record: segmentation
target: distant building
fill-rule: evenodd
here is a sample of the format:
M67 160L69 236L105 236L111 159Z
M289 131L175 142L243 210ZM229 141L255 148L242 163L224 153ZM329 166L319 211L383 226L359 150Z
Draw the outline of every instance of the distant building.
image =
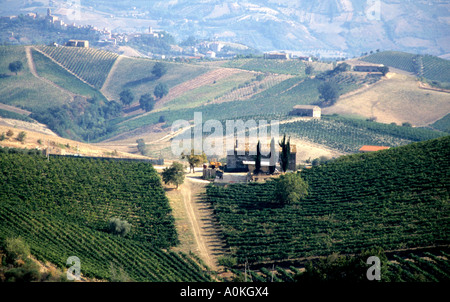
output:
M299 56L298 59L302 61L305 61L312 62L312 58L308 56Z
M211 58L216 58L216 53L213 51L209 51L206 53L206 57Z
M89 41L85 40L69 40L66 44L65 46L74 47L90 48L89 47Z
M380 146L364 145L359 150L359 152L364 153L369 152L373 152L383 150L389 149L391 147L384 146Z
M369 63L365 64L359 64L353 65L353 70L359 72L380 72L379 68L385 66L382 64L374 64Z
M264 53L264 59L273 59L286 60L290 59L290 58L289 54L285 53Z
M221 51L224 46L222 43L218 42L215 42L211 43L210 47L212 51L216 52L216 53Z
M321 117L321 109L319 106L309 105L297 105L293 107L293 110L288 114L291 115L298 116L311 117L320 119Z

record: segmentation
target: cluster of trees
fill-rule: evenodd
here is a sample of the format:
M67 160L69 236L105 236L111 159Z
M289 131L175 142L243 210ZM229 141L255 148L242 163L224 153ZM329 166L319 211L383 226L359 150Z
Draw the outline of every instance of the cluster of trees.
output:
M154 87L153 95L150 93L146 93L140 96L139 101L139 107L147 112L152 111L157 101L165 96L169 93L169 89L167 84L160 82ZM132 104L135 100L135 96L129 88L122 91L119 95L120 101L124 106L128 106ZM155 79L159 79L166 74L168 69L166 64L160 63L162 62L157 62L153 67L151 72Z
M91 140L105 135L115 130L115 126L112 120L120 115L122 111L122 105L115 101L102 101L94 97L83 103L79 102L67 104L58 107L48 108L42 110L38 110L32 113L31 117L47 125L53 130L62 136L76 139Z
M0 247L0 259L0 282L38 282L49 281L60 282L67 281L66 276L61 272L56 271L44 272L40 272L40 266L30 258L30 247L21 237L10 237L5 239Z
M14 133L10 128L6 133L6 135L3 131L0 136L0 141L4 141L4 140L8 139L14 135ZM26 135L27 135L25 131L22 131L17 135L16 140L23 143L25 141Z

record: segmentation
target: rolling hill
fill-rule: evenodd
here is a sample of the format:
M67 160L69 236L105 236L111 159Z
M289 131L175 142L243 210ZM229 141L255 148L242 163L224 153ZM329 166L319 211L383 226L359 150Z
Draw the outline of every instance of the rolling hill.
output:
M110 280L112 276L111 266L120 267L133 281L157 281L161 282L194 281L211 281L210 277L196 261L185 254L169 251L178 241L171 210L158 174L151 164L144 162L124 160L115 160L52 156L49 160L40 154L0 148L0 201L0 241L13 237L20 237L30 246L31 254L40 261L53 263L60 268L64 268L68 257L75 255L81 260L81 273L88 278ZM108 222L113 216L131 223L130 233L124 236L115 235L109 231Z
M268 261L279 261L320 255L325 256L333 253L350 254L378 246L385 250L445 245L449 244L448 172L450 168L448 164L450 136L367 154L358 154L342 157L329 163L301 171L300 175L309 185L309 194L298 203L281 205L274 196L276 179L265 183L241 184L232 184L227 187L208 186L206 198L213 207L230 251L229 256L235 259L241 265L248 261L253 264Z

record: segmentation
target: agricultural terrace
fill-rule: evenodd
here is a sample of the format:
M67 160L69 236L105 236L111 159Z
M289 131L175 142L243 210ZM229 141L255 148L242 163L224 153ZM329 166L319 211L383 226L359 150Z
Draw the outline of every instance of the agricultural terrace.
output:
M15 150L0 149L0 240L10 237L22 237L26 243L30 245L32 255L42 261L48 261L60 267L64 267L68 257L74 255L81 259L81 273L88 277L104 279L110 278L110 263L122 268L134 281L206 281L211 280L197 263L186 255L171 252L169 248L179 243L170 207L158 174L151 164L145 162L67 157L52 157L48 160L42 155L23 154ZM109 219L115 217L132 224L130 232L123 237L110 233L108 227Z
M297 204L281 205L274 198L274 193L276 180L263 183L237 184L224 187L208 186L206 199L212 205L222 228L223 236L229 246L230 254L240 265L245 262L280 261L311 256L325 256L334 253L357 253L362 250L377 246L385 250L432 246L450 243L450 233L448 197L450 136L367 154L358 154L342 157L326 164L302 171L301 176L309 183L309 195Z
M91 48L65 47L61 46L57 47L49 46L41 46L37 48L43 52L70 71L94 87L100 89L103 85L115 61L118 57L118 55L114 53Z

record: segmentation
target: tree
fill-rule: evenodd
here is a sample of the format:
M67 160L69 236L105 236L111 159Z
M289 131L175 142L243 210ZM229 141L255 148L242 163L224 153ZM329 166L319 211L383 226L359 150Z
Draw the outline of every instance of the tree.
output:
M320 99L323 99L322 104L328 106L332 105L336 102L339 97L339 89L336 83L332 82L325 82L318 87L318 91L320 95Z
M146 145L143 139L138 139L136 140L137 146L137 148L139 152L143 155L145 154L146 149Z
M5 245L6 259L7 263L14 264L18 262L22 262L23 264L30 254L30 249L28 245L20 238L7 238L5 241Z
M140 108L147 112L148 112L154 109L155 101L152 95L148 93L141 96L139 100Z
M307 65L305 69L305 74L307 75L311 75L314 71L314 67L311 65Z
M160 99L169 93L169 90L167 84L163 83L158 83L155 87L154 91L154 95L159 99Z
M17 139L18 141L23 142L24 142L26 135L27 135L26 132L22 131L18 134Z
M185 155L184 153L181 154L181 158L187 160L190 167L190 172L193 172L195 167L206 162L207 162L207 157L205 153L203 151L201 155L196 155L194 150L192 149L190 154L189 155Z
M290 138L289 138L286 143L286 135L285 133L281 142L279 142L280 147L282 148L280 153L281 169L284 171L282 172L286 172L289 166L290 148Z
M123 237L127 235L131 229L131 224L124 220L122 220L118 218L111 218L109 221L109 228L110 232L116 235Z
M134 100L134 96L130 89L125 89L127 90L123 90L119 95L120 99L120 101L126 106L130 105L133 101Z
M23 70L23 65L21 61L15 61L11 63L10 63L8 67L10 71L16 74L17 76L18 72L19 72Z
M167 70L167 66L164 64L160 62L158 62L153 66L152 73L155 77L159 79L160 78L164 75L166 74Z
M10 129L9 129L6 134L8 137L12 137L14 134L14 132Z
M301 177L299 172L295 173L288 173L280 176L280 177L277 181L275 195L278 201L282 204L290 204L299 202L303 198L308 195L308 184Z
M380 66L382 67L378 67L378 69L382 74L383 76L387 76L386 75L389 71L389 67L387 66Z
M257 148L257 152L255 162L255 167L254 174L259 174L261 171L261 156L260 145L260 141L258 141Z
M181 163L175 162L173 162L171 166L163 169L162 176L162 178L165 184L172 184L176 185L177 190L178 186L184 182L185 174L184 167Z

